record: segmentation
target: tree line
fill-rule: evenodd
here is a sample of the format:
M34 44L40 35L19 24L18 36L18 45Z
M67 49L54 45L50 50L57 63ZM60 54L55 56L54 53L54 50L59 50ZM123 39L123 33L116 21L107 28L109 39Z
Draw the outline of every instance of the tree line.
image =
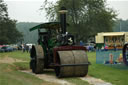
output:
M20 31L23 35L23 39L22 43L37 43L38 37L38 31L37 30L30 32L29 30L30 28L35 26L41 23L31 22L20 22L16 24L16 26L19 32ZM114 25L112 29L113 31L111 32L120 32L120 28L121 26L121 31L128 32L128 20L123 20L119 21L121 20L116 20Z
M124 20L121 19L117 20L113 28L114 31L117 32L128 32L128 20Z
M68 32L69 32L73 34L76 37L77 41L83 40L85 42L87 41L88 37L93 36L94 36L99 32L106 32L119 31L121 26L121 31L128 31L127 28L128 24L128 20L117 20L116 16L117 16L116 12L113 9L106 7L106 1L104 0L59 0L55 3L48 2L47 0L46 0L44 4L46 5L42 5L41 11L42 10L46 9L45 10L47 14L47 19L50 21L59 21L59 14L58 12L62 6L64 6L66 7L68 11L67 16L67 22L71 25L67 28ZM17 23L16 20L14 20L10 19L7 10L7 5L2 1L0 1L0 44L8 44L20 42L23 43L37 43L38 35L36 30L32 32L29 32L29 29L34 26L35 26L41 23L23 22Z
M116 13L113 9L106 7L106 1L104 0L59 0L55 3L48 2L48 0L46 0L44 4L41 9L42 10L46 9L45 10L47 14L47 16L46 16L49 21L59 21L59 14L58 12L62 6L64 6L66 7L68 11L67 16L67 21L70 25L67 29L68 31L74 35L77 39L77 41L83 40L85 43L89 37L92 36L94 37L97 33L102 32L111 32L115 31L115 32L119 31L120 27L120 21L121 23L122 31L128 31L127 26L128 28L128 20L119 20L116 18L117 14ZM29 28L30 28L36 25L40 24L41 23L36 23L20 22L22 23L17 23L17 27L19 31L23 33L24 37L23 43L29 43L27 42L33 43L37 43L38 35L37 30L33 31L34 32L29 32Z
M41 23L31 22L20 22L16 24L16 28L19 29L17 30L23 34L23 38L20 43L20 44L25 43L23 44L30 43L35 43L36 45L38 38L38 30L37 30L30 32L29 29Z
M17 30L16 27L16 20L14 20L10 19L8 13L7 9L7 5L1 0L0 1L0 45L5 44L14 44L20 41L21 39L22 41L22 33Z
M67 16L67 21L70 25L70 28L69 26L68 31L76 36L77 40L77 41L84 40L82 41L87 41L88 37L96 35L99 32L110 32L114 30L112 29L115 23L117 14L116 13L112 8L108 8L107 5L106 0L57 0L57 2L55 3L50 2L47 0L46 0L44 4L42 6L42 10L45 10L47 14L47 19L48 17L49 21L59 21L59 14L58 12L62 6L66 7L68 11Z

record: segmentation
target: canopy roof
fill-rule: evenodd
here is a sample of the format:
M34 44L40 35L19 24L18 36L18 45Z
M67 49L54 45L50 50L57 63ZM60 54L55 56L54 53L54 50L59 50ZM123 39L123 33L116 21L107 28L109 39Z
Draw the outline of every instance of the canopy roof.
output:
M59 29L60 27L60 22L50 22L46 23L40 24L36 26L29 29L31 31L38 29Z
M124 32L112 32L108 33L103 33L103 36L122 36L126 33Z

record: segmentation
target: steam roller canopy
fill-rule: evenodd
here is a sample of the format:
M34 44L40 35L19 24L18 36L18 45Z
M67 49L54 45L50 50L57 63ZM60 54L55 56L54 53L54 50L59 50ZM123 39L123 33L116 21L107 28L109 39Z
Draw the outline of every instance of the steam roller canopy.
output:
M88 59L85 51L83 50L74 50L70 51L58 51L58 55L60 60L60 67L57 67L56 70L56 76L58 77L62 77L77 76L85 76L88 72Z

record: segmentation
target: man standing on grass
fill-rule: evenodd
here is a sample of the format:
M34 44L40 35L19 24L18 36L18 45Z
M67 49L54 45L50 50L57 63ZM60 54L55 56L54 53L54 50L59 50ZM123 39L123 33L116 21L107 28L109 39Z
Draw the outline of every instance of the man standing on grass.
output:
M26 45L24 44L23 43L22 48L22 49L24 53L26 49Z

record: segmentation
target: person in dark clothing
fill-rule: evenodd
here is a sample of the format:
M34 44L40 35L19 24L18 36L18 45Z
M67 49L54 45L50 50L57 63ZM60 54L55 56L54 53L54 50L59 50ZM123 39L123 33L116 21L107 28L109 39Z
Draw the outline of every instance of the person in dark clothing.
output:
M84 45L83 41L80 41L80 46L84 46Z
M26 50L28 54L29 51L29 47L30 46L26 45Z
M24 43L22 47L23 51L24 53L26 49L26 45Z
M116 43L114 46L114 51L118 50L116 48Z

